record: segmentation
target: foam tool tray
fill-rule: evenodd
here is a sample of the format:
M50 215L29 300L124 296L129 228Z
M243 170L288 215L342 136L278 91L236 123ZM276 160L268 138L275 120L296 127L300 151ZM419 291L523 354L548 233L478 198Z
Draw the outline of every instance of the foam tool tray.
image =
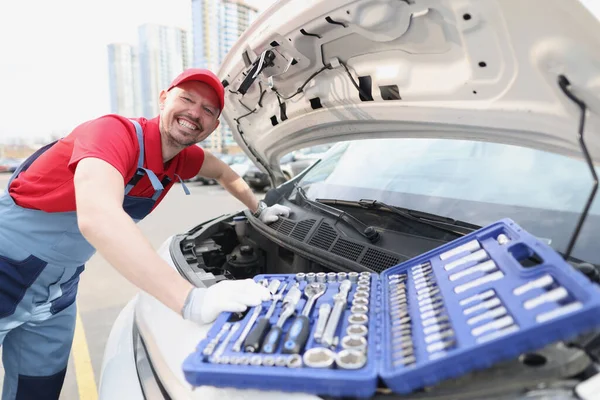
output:
M184 362L183 368L187 381L195 386L203 385L298 392L335 396L369 397L375 394L379 378L392 392L405 393L480 369L559 340L565 340L600 325L600 288L564 261L559 254L508 219L504 219L386 270L381 275L366 273L328 273L288 275L261 275L254 278L275 293L274 299L249 310L241 321L233 322L229 313L220 315L206 337ZM312 307L305 307L311 296L315 296ZM279 317L293 310L294 314L287 319ZM277 341L276 327L278 322L282 330ZM262 324L266 326L262 335L256 334ZM307 316L301 314L309 308Z

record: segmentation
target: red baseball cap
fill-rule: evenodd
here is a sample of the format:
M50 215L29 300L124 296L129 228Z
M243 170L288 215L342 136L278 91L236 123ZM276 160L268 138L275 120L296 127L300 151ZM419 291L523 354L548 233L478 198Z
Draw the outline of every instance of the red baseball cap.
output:
M167 90L168 91L177 86L185 82L192 81L199 81L208 84L217 94L220 104L220 109L222 112L224 105L224 87L218 77L212 72L206 69L191 68L184 71L173 80L170 86Z

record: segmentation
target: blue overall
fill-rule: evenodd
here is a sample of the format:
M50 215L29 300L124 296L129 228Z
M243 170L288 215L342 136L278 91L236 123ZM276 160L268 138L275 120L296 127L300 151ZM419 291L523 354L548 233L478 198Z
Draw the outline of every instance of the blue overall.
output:
M0 342L5 373L2 399L58 399L63 383L71 347L76 316L76 296L79 276L84 269L84 265L96 250L87 242L78 229L76 212L60 212L52 213L20 207L11 198L7 190L0 198ZM164 189L163 184L151 170L144 168L144 145L142 128L137 121L133 121L140 149L136 174L126 185L123 207L127 214L137 222L149 214ZM144 175L148 176L154 189L153 197L147 198L130 196L129 193ZM25 161L14 173L8 184L30 166L38 157L52 146L55 142L40 149ZM184 184L184 192L190 194Z

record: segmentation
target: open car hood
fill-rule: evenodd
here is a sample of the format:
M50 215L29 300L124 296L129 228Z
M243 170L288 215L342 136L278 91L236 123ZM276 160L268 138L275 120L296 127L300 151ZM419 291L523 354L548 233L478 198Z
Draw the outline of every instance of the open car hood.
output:
M438 137L490 141L536 148L583 159L578 137L581 109L560 89L559 76L567 77L570 90L587 105L585 139L595 164L600 160L600 22L578 1L552 0L356 0L281 0L261 15L232 48L218 73L226 87L226 104L223 117L233 130L234 137L247 154L268 170L276 166L279 158L290 150L336 141L378 137Z

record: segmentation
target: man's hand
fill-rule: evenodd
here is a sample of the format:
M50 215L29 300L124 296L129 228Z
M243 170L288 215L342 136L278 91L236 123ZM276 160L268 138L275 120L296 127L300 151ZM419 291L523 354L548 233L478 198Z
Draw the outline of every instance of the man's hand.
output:
M291 211L292 210L288 207L278 204L274 204L274 205L266 208L260 213L259 218L262 222L267 224L272 223L278 220L279 216L288 217Z
M271 299L271 294L268 289L258 284L251 279L243 280L224 280L208 288L194 288L190 292L183 308L182 314L185 319L193 321L200 324L205 324L212 323L218 316L222 312L242 312L246 310L248 306L256 306Z

